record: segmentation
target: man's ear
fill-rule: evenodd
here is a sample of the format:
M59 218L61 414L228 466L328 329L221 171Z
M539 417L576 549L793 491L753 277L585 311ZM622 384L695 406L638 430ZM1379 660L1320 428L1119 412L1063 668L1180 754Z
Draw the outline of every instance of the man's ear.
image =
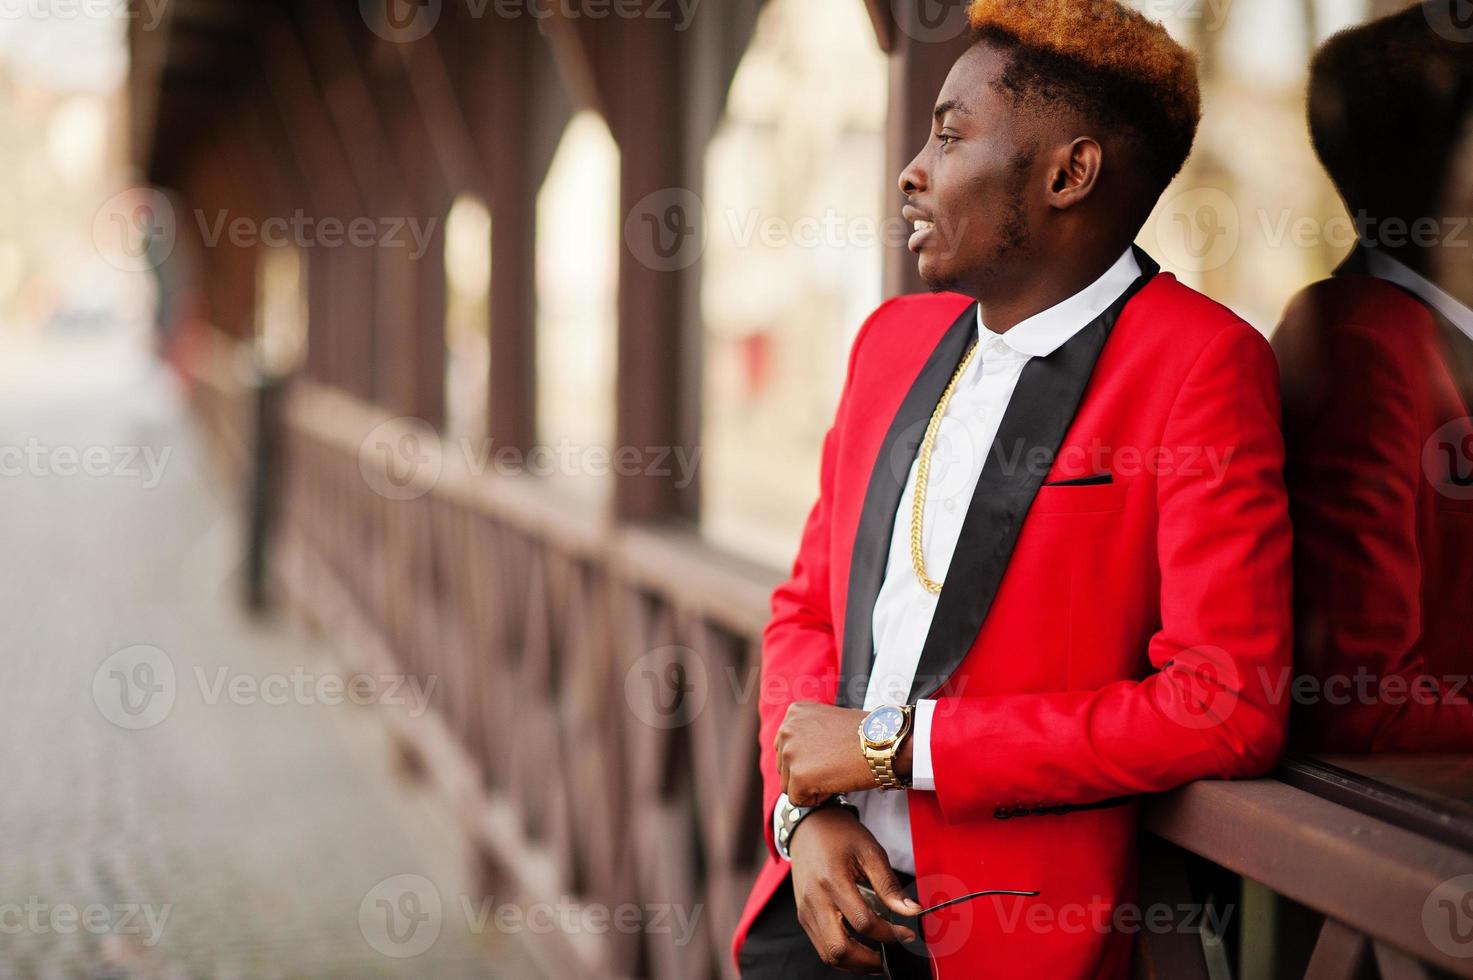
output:
M1080 137L1056 149L1048 175L1047 199L1050 206L1062 210L1078 205L1090 196L1098 182L1104 153L1101 146L1094 138Z

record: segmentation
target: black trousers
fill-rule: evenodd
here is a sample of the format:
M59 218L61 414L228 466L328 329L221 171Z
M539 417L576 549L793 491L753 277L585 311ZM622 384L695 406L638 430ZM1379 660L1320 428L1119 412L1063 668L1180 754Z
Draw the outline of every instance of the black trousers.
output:
M754 921L743 945L738 964L741 977L745 980L837 980L856 975L833 969L824 963L798 921L795 897L790 875L780 886ZM891 976L899 980L929 980L931 973L928 960L897 944L890 944L885 948ZM902 873L898 875L907 892L914 896L913 879Z

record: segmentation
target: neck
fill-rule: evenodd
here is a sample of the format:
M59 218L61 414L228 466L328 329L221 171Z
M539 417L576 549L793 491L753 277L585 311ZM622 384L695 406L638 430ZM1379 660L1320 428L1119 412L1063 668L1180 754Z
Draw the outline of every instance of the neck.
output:
M1026 271L973 295L980 305L983 322L992 332L1003 333L1027 319L1060 303L1088 287L1103 275L1119 258L1125 246L1115 247L1106 246L1082 252L1078 251L1061 261L1041 262L1030 256L1025 265Z

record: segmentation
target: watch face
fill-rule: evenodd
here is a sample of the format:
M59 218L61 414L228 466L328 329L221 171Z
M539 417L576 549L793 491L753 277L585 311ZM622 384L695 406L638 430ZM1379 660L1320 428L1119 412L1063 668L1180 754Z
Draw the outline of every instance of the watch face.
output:
M894 706L884 706L874 710L864 721L864 735L871 743L883 743L894 739L899 733L903 724L904 716L901 710Z

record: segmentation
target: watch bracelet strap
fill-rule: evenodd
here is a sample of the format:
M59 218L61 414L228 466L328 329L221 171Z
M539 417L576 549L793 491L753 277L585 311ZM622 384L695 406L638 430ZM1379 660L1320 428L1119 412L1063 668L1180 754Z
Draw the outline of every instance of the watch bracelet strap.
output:
M895 772L894 763L896 753L892 753L885 757L880 757L872 755L868 757L871 770L881 791L890 791L908 788Z
M780 851L784 857L788 857L787 852L787 846L798 825L809 816L818 810L837 806L850 812L857 819L861 818L859 808L842 794L836 794L819 803L808 807L792 807L797 815L787 824L785 837L778 842L781 844Z

